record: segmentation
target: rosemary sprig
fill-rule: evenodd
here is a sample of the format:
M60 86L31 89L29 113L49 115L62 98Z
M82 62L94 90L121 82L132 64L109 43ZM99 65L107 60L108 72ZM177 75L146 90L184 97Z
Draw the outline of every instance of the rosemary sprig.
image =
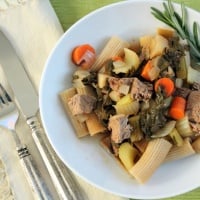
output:
M160 11L160 10L154 7L151 7L152 12L151 13L159 20L163 22L174 29L175 29L178 34L182 39L186 39L190 47L190 51L191 57L192 57L200 63L200 50L199 33L198 24L195 22L193 22L193 30L189 32L189 28L187 22L187 14L185 6L182 2L181 5L181 15L180 15L175 11L171 0L167 0L167 3L163 2L163 5L164 11Z

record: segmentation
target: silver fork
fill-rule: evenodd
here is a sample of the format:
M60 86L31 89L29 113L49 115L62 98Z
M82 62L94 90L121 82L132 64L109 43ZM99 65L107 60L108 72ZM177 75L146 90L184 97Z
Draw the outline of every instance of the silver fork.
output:
M51 200L52 198L48 189L41 177L41 176L33 161L31 156L26 146L22 144L15 130L15 127L18 120L19 114L19 112L15 104L1 83L0 86L0 126L3 126L11 130L12 134L16 144L16 148L18 155L20 159L20 162L25 173L25 174L33 192L33 196L38 200Z

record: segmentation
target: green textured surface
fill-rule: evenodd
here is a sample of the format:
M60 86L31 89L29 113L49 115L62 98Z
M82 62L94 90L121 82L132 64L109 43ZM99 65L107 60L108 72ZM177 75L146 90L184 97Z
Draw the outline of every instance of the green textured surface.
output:
M66 30L74 23L79 19L90 12L96 9L109 4L112 3L119 2L119 0L50 0L50 1L52 4L62 25L64 30Z
M119 2L119 0L50 0L60 21L62 25L64 30L66 30L73 24L82 17L92 11L103 6L107 5L111 3ZM185 194L170 198L164 199L167 200L199 200L200 198L200 188L199 188ZM183 2L188 6L195 9L200 11L200 0L174 0L174 2Z
M73 24L82 17L92 11L103 6L107 5L111 3L120 2L120 0L50 0L59 19L62 25L64 30L66 30ZM188 6L198 10L199 9L200 11L200 0L174 0L174 2L183 2Z

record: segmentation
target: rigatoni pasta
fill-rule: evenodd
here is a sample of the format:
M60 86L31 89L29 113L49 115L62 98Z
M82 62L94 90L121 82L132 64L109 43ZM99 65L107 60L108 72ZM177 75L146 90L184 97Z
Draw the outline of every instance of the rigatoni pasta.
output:
M172 146L172 144L166 140L162 138L157 138L159 139L154 139L149 142L146 148L146 149L141 157L138 161L129 171L136 179L137 181L141 183L145 183L152 175L161 164L162 164L166 157Z
M112 37L111 37L100 54L97 58L91 69L93 71L98 71L102 68L106 61L112 57L117 56L123 54L123 50L124 48L129 46L129 43L125 41L118 37L114 36Z
M196 153L195 152L192 146L191 142L189 138L185 138L182 146L173 146L169 152L165 159L165 162L176 160L178 160L192 155Z
M86 123L86 125L88 129L89 134L92 136L96 134L104 132L106 129L99 120L96 114L94 112L89 114L88 113L88 118L85 123Z
M192 144L192 146L196 153L200 153L200 137L198 137Z

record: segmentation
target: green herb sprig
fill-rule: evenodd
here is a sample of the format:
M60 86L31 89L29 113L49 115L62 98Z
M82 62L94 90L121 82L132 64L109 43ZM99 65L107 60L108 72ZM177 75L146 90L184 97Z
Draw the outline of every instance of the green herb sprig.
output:
M171 0L167 0L167 3L163 2L163 5L164 11L160 11L160 10L154 7L151 7L152 12L151 13L159 20L163 22L174 29L175 29L178 34L182 39L186 39L188 43L189 44L191 57L193 57L199 64L200 62L200 50L199 33L198 24L195 22L193 22L193 27L192 31L190 31L187 23L187 11L185 6L182 2L181 5L181 15L180 15L175 11Z

